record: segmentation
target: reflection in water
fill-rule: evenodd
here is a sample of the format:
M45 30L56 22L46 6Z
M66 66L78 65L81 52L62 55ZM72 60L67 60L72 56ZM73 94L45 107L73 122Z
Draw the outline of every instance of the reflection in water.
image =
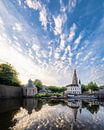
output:
M35 99L29 98L29 99L25 99L21 101L9 101L10 103L6 103L6 101L3 102L4 106L2 105L2 108L4 107L5 109L4 111L0 109L1 114L0 114L0 123L2 122L2 123L6 121L7 122L9 121L10 123L7 124L8 125L7 128L6 125L0 124L0 130L7 130L10 126L12 130L104 130L104 123L103 122L104 121L104 102L92 101L68 101L65 102L64 101L58 101L58 100L35 100ZM7 107L7 105L4 104L8 104L8 109L7 108L5 108L5 106ZM5 115L4 119L1 116ZM14 107L13 107L13 104L14 104ZM11 108L9 106L11 106ZM2 121L2 119L4 120Z

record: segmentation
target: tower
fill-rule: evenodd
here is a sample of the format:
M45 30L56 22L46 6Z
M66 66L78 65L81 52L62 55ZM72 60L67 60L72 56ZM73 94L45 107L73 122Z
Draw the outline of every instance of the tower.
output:
M76 72L76 69L74 69L73 80L72 79L72 84L78 85L78 80Z

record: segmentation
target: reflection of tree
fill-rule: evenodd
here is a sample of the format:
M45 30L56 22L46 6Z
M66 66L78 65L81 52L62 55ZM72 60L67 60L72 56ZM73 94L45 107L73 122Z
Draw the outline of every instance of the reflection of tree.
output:
M60 104L65 105L65 104L64 100L63 100L52 99L48 101L48 105L51 106L57 105Z
M83 101L82 104L82 108L87 108L87 110L89 110L92 114L97 113L99 109L99 105L98 104L94 104L94 102L87 102Z
M90 105L92 106L88 106L87 108L92 114L97 113L99 109L99 105Z
M84 108L88 107L89 103L88 102L82 101L82 108Z
M12 110L5 113L1 113L0 116L0 130L5 130L9 129L10 125L12 127L16 124L16 120L12 120L15 114L16 115L18 113L18 109L16 110Z

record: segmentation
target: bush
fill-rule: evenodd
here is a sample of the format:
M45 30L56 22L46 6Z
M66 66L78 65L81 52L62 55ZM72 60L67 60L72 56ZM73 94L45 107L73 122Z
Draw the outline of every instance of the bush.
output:
M59 93L43 93L45 94L41 93L39 93L34 96L37 98L46 97L57 96L58 97L63 95Z

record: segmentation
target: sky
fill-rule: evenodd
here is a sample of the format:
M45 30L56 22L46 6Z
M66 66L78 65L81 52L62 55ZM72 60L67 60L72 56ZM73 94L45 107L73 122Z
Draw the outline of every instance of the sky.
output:
M73 70L76 68L78 76L82 83L87 83L91 81L95 81L100 85L104 84L104 0L43 0L0 0L0 63L4 62L8 62L14 66L19 74L19 77L22 83L26 83L28 79L40 79L44 84L49 85L59 85L63 86L71 83L72 79Z

